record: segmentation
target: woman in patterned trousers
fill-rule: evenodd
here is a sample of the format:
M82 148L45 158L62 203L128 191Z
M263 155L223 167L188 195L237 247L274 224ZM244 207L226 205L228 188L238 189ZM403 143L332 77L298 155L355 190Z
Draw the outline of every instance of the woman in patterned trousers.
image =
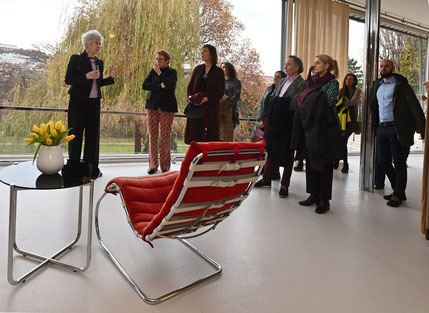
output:
M170 141L171 129L174 116L177 111L177 101L175 95L175 91L177 80L177 71L169 67L170 56L165 50L161 50L156 53L155 64L146 78L143 83L142 88L149 91L146 98L147 121L149 137L149 163L148 174L154 174L157 170L160 162L161 172L165 172L169 171L171 162ZM160 144L159 151L160 157L160 161L158 159L158 148L159 128L161 129Z

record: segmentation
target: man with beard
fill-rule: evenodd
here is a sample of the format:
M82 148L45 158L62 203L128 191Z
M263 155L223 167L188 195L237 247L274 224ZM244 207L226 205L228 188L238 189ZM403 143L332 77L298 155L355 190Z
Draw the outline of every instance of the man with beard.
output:
M375 130L377 151L376 157L382 166L391 183L393 189L393 193L389 195L385 195L384 199L388 200L387 205L394 207L398 207L406 198L405 192L407 181L407 167L406 163L410 148L414 143L413 141L414 133L417 129L424 137L425 123L425 119L423 111L418 100L406 78L399 74L393 73L395 69L393 61L385 59L380 63L380 70L381 78L373 84L370 101L370 106L372 113L372 122ZM392 159L394 165L392 168Z

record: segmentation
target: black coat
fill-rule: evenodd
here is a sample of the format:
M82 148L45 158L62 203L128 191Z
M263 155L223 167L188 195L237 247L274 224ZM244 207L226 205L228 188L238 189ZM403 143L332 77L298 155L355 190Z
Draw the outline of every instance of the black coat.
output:
M306 150L306 157L309 159L312 169L322 172L326 170L326 164L342 159L343 143L335 112L329 106L325 93L320 90L316 90L307 95L303 103L296 110L293 123L291 147L297 150L302 149Z
M290 146L291 140L293 119L295 111L288 110L292 99L288 97L271 96L267 98L266 115L265 122L264 139L266 139L266 149L273 166L286 166L289 160L291 151L290 150Z
M88 100L92 87L93 83L93 79L87 79L86 76L87 73L93 70L91 66L91 62L86 51L85 51L80 54L76 54L71 56L69 62L65 78L65 82L67 85L71 85L68 92L70 95L74 97L84 101ZM103 72L104 68L103 61L95 56L95 65L98 66L100 73L100 77L96 80L99 98L101 98L101 92L100 87L107 85L114 84L114 79L111 77L103 78Z
M406 78L399 74L394 73L395 80L396 80L394 89L393 102L393 113L395 125L400 142L403 147L409 147L413 145L414 134L417 128L420 130L420 134L424 139L425 129L425 117L423 111L417 98ZM377 96L376 96L381 78L374 83L371 91L370 106L372 113L372 124L374 128L378 127L379 121L379 112Z
M159 107L162 111L169 112L178 112L177 101L175 95L175 90L177 82L177 72L173 69L169 67L160 70L162 74L158 75L153 68L147 76L142 85L142 89L150 91L146 98L146 102L145 109L157 110ZM161 88L161 82L167 87Z

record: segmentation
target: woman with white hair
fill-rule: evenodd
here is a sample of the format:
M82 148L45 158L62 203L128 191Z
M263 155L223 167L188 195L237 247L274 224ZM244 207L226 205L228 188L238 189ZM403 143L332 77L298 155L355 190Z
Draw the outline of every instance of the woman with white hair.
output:
M102 175L98 168L99 158L100 109L101 87L107 85L114 84L114 79L117 74L117 66L114 66L111 74L108 78L103 78L103 61L96 57L101 48L103 41L103 36L96 30L90 30L82 35L82 41L85 51L79 54L72 55L69 61L65 78L65 84L71 85L69 90L70 98L68 110L68 127L71 128L70 134L74 134L76 136L74 140L69 142L68 148L69 154L68 166L79 167L82 147L83 135L85 131L85 143L83 159L86 167L85 174L96 178Z

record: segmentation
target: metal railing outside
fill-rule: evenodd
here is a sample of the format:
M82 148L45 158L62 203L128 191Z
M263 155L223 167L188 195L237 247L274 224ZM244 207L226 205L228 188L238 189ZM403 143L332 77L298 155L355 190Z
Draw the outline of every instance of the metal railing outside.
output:
M148 138L145 112L111 111L101 110L100 142L100 162L148 162ZM51 108L27 106L12 106L0 105L0 164L29 160L31 159L35 149L34 145L28 147L24 139L29 136L33 124L39 124L51 120L49 119L67 121L67 108ZM173 123L171 139L172 159L183 157L189 146L183 142L183 136L186 124L185 114L176 113ZM249 141L251 131L257 119L251 118L240 118L240 123L235 130L235 141ZM67 146L63 144L62 148L65 155L67 154Z
M130 162L148 162L148 141L146 127L146 112L114 111L103 111L101 113L100 146L100 163ZM67 120L67 109L61 108L54 108L14 106L1 105L0 110L0 165L15 162L31 160L34 152L35 146L28 147L23 138L29 136L32 125L47 122L50 118ZM187 151L188 145L183 142L183 135L186 124L185 115L177 113L173 122L172 139L172 160L181 159ZM251 132L256 121L256 118L240 118L240 123L235 130L235 141L250 141ZM360 135L352 134L348 142L348 149L349 155L360 155ZM411 147L411 153L423 153L423 143L419 134L415 134L415 145ZM65 155L67 154L67 148L65 144L62 148ZM9 128L11 124L22 133Z

